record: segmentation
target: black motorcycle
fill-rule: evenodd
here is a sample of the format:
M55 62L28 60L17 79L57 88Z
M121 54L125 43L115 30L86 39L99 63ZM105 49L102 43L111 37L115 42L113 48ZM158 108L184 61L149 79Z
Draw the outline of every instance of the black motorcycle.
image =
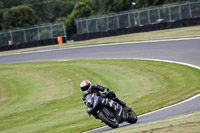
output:
M122 123L126 121L129 123L136 123L138 118L134 111L130 110L128 111L124 109L121 105L111 99L105 98L104 98L100 95L95 94L97 93L91 93L93 94L88 94L86 97L86 106L87 112L89 115L93 115L96 118L102 120L102 122L103 122L109 126L113 128L117 128L118 127L120 123Z

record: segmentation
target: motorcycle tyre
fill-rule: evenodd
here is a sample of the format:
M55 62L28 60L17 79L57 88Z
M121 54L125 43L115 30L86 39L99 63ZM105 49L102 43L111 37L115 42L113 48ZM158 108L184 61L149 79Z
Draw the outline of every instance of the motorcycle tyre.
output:
M134 111L130 111L129 113L128 111L128 119L126 121L131 124L136 123L138 119L136 113Z
M119 124L118 121L116 120L117 121L117 123L114 123L107 118L107 119L103 112L100 112L98 113L98 117L106 124L112 128L118 128L119 127ZM116 119L116 118L115 119Z

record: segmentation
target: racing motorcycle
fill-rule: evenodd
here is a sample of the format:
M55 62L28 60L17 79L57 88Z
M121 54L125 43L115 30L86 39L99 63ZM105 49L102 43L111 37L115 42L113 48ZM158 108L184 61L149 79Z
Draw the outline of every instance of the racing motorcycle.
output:
M116 128L118 127L120 123L122 123L126 121L129 123L136 123L138 119L136 114L132 109L128 111L124 109L121 105L111 99L105 98L102 97L102 96L95 93L91 93L86 96L86 101L85 99L87 112L89 115L93 115L96 119L99 119L106 124L112 128Z

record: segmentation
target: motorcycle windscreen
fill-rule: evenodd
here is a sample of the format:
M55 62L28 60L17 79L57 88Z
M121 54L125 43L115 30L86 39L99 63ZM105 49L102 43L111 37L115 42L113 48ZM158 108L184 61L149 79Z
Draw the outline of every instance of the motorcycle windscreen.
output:
M91 94L87 95L86 100L86 105L87 113L92 113L93 110L95 110L99 103L100 99L100 97L93 93L94 94Z

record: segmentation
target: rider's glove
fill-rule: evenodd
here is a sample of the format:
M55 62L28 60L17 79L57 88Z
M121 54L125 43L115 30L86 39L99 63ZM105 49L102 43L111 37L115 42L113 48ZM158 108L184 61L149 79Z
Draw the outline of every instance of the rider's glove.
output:
M106 98L108 94L109 93L103 93L100 95L104 98Z
M114 99L112 98L116 98L116 96L114 92L112 91L111 91L107 94L107 98Z

